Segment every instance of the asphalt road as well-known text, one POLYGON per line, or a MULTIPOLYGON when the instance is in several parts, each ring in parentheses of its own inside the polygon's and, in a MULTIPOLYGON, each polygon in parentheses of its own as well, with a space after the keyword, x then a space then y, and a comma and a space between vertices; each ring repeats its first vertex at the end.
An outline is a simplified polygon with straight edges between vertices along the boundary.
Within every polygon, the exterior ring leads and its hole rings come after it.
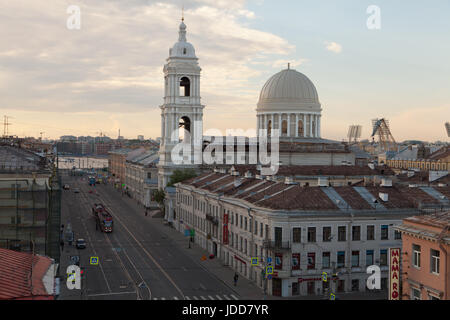
POLYGON ((63 191, 62 204, 62 222, 66 227, 70 224, 75 234, 75 239, 82 238, 87 241, 87 248, 78 250, 66 243, 61 256, 61 273, 65 273, 66 268, 70 263, 70 256, 80 255, 80 267, 85 267, 85 277, 82 281, 82 290, 68 290, 62 280, 60 299, 111 299, 156 300, 236 300, 240 297, 226 285, 183 252, 186 242, 176 241, 167 236, 160 222, 144 215, 144 209, 132 204, 110 185, 89 186, 86 177, 64 177, 64 183, 70 184, 70 190, 63 191), (112 233, 104 233, 96 229, 91 210, 94 203, 103 203, 113 216, 114 224, 112 233), (90 265, 89 257, 98 257, 99 265, 90 265), (79 188, 81 193, 74 193, 73 188, 79 188), (95 193, 88 193, 91 189, 95 193))

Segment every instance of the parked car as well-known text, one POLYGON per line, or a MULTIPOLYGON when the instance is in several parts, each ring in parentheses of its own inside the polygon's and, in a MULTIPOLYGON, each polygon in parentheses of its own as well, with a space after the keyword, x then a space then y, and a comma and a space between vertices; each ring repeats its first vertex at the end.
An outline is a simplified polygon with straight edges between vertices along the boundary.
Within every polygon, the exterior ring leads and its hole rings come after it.
POLYGON ((70 188, 68 184, 65 184, 63 187, 64 190, 69 190, 70 188))
POLYGON ((76 242, 76 248, 79 249, 85 249, 86 247, 86 242, 85 240, 80 238, 81 239, 77 239, 76 242))
POLYGON ((74 193, 79 193, 80 192, 79 188, 74 188, 74 193))

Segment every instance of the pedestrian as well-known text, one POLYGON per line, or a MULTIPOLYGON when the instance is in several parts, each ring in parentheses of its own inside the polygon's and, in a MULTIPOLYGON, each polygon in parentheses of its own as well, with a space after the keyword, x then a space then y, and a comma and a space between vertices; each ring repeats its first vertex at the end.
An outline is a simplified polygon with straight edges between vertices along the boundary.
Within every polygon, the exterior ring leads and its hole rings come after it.
POLYGON ((145 216, 148 216, 148 209, 146 208, 145 212, 145 216))
POLYGON ((64 246, 64 242, 62 239, 60 242, 61 247, 61 251, 63 252, 64 246))
POLYGON ((234 278, 234 286, 238 285, 237 284, 238 279, 238 275, 239 274, 235 273, 234 278))

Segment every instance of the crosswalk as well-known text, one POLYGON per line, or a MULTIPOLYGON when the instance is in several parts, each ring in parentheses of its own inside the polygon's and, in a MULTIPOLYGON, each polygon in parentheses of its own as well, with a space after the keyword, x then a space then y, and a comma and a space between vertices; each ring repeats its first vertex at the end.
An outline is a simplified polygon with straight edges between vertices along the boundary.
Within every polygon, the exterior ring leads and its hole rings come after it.
MULTIPOLYGON (((184 300, 239 300, 235 295, 231 294, 227 295, 223 294, 224 295, 220 295, 192 296, 186 296, 185 295, 184 300)), ((151 299, 156 300, 183 300, 183 299, 176 296, 170 298, 162 297, 154 297, 151 299)))

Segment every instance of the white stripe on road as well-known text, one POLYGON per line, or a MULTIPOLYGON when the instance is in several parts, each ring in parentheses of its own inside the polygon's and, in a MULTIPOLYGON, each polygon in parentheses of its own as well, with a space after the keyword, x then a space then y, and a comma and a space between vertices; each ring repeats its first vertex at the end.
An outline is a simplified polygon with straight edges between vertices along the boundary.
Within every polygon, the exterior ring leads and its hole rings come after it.
POLYGON ((87 296, 103 296, 112 295, 129 294, 136 294, 136 292, 112 292, 110 293, 94 294, 90 294, 87 296))
POLYGON ((174 297, 175 300, 179 300, 179 298, 175 296, 174 297))
POLYGON ((237 297, 232 294, 230 294, 231 297, 236 300, 239 300, 237 297))
POLYGON ((208 294, 208 298, 210 298, 210 300, 214 300, 214 298, 209 295, 208 294))
POLYGON ((223 295, 226 300, 231 300, 227 295, 223 295))
POLYGON ((192 297, 196 300, 200 300, 195 296, 192 297))
POLYGON ((219 299, 217 300, 224 300, 218 295, 215 296, 219 299))
POLYGON ((192 300, 187 296, 185 296, 185 300, 192 300))
POLYGON ((204 296, 201 296, 199 297, 203 300, 207 300, 204 296))
POLYGON ((155 296, 153 299, 154 300, 158 300, 155 296))
POLYGON ((163 297, 161 297, 161 300, 167 300, 163 297))

